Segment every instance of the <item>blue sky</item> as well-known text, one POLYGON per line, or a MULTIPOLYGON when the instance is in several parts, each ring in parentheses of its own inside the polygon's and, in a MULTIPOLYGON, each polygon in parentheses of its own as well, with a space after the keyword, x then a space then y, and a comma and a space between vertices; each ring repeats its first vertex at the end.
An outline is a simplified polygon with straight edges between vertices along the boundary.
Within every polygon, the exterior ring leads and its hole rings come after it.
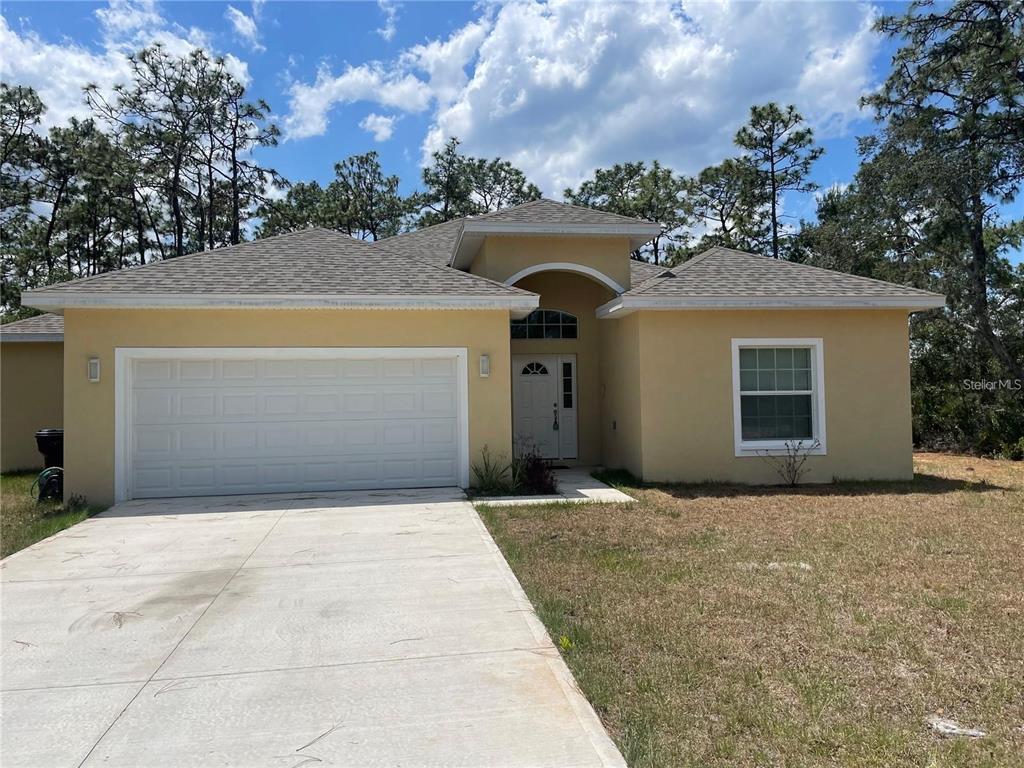
MULTIPOLYGON (((387 171, 401 176, 405 192, 416 188, 423 159, 449 136, 459 136, 469 154, 506 157, 526 171, 548 196, 557 197, 596 168, 620 161, 659 159, 684 173, 694 173, 732 153, 731 138, 752 103, 791 102, 809 119, 827 153, 814 169, 814 179, 824 186, 849 182, 857 166, 855 137, 874 130, 869 117, 858 109, 857 98, 884 78, 893 46, 871 32, 871 22, 886 6, 852 2, 583 3, 341 2, 168 2, 117 0, 113 2, 4 2, 0 27, 0 72, 5 80, 33 85, 51 108, 51 123, 84 113, 79 90, 89 79, 109 88, 125 74, 124 54, 157 40, 182 53, 198 45, 225 56, 252 96, 266 99, 285 134, 281 145, 262 157, 290 180, 330 180, 335 162, 351 154, 377 150, 387 171)), ((795 217, 813 213, 813 198, 796 195, 785 201, 786 212, 795 217)))

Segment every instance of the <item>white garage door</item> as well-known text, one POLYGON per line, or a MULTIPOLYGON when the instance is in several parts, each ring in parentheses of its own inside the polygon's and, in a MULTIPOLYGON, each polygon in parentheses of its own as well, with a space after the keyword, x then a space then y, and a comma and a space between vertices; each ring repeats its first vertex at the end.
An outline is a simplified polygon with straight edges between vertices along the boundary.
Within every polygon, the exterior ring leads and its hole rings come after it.
POLYGON ((463 352, 447 350, 317 350, 226 350, 119 350, 118 371, 127 400, 126 424, 121 424, 124 461, 119 495, 125 498, 460 485, 463 459, 461 402, 465 380, 463 352))

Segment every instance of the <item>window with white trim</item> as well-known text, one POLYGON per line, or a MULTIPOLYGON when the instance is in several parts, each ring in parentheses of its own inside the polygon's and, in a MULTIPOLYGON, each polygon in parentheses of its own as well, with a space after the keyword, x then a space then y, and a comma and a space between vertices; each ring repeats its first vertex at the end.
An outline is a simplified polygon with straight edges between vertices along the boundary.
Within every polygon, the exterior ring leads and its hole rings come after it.
POLYGON ((734 426, 737 456, 786 448, 786 444, 799 443, 805 446, 818 442, 815 453, 824 453, 825 442, 822 343, 820 339, 733 339, 734 426))

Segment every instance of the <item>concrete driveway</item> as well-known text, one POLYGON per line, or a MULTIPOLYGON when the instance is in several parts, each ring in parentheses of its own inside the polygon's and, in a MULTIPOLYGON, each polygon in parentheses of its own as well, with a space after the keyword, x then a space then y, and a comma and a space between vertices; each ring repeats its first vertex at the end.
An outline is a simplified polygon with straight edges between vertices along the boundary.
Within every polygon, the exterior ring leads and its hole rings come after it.
POLYGON ((125 503, 2 562, 2 722, 0 765, 13 766, 360 766, 622 766, 623 762, 548 639, 514 577, 471 506, 457 490, 206 498, 125 503))

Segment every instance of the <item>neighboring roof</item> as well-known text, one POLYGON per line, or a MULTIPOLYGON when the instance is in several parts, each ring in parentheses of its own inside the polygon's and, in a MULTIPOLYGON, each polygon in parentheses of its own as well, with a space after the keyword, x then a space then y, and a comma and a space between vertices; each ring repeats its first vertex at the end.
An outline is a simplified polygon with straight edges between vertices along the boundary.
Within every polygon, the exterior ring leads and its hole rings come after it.
POLYGON ((48 313, 4 324, 0 328, 0 338, 4 342, 63 342, 64 320, 62 316, 48 313))
POLYGON ((797 263, 777 260, 717 246, 670 270, 667 275, 651 277, 599 309, 599 316, 620 315, 639 309, 731 308, 884 308, 926 309, 944 306, 945 296, 928 291, 797 263))
POLYGON ((48 286, 22 294, 25 305, 48 309, 76 306, 116 306, 237 307, 241 306, 447 308, 503 307, 515 310, 535 308, 538 298, 533 294, 488 279, 389 252, 332 230, 313 228, 48 286))

